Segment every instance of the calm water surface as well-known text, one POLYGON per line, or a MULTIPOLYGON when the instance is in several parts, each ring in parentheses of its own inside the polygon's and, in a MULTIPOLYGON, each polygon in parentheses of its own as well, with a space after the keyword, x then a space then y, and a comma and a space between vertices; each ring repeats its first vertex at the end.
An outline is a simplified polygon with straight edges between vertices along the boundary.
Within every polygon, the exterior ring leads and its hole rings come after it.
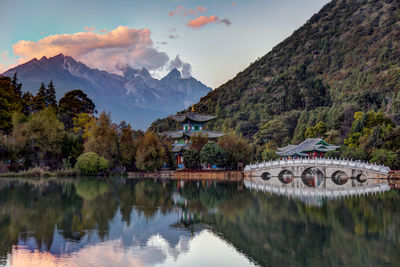
POLYGON ((381 195, 358 197, 324 202, 316 207, 282 197, 248 190, 241 183, 221 184, 213 182, 189 182, 115 179, 111 180, 86 179, 74 180, 59 179, 49 180, 29 180, 1 179, 0 184, 0 266, 206 266, 333 266, 342 265, 355 266, 400 265, 400 192, 392 190, 381 195))

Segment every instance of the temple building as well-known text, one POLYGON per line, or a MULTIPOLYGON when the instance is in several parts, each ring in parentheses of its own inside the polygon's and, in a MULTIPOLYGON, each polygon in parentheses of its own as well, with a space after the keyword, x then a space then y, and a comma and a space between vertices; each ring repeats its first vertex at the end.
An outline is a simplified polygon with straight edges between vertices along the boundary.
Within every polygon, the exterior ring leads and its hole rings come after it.
POLYGON ((172 144, 172 150, 175 156, 177 165, 180 168, 184 168, 184 163, 183 152, 191 147, 190 137, 194 135, 201 135, 207 137, 208 139, 215 140, 225 134, 221 132, 209 131, 206 124, 209 121, 218 117, 216 116, 200 114, 193 111, 188 113, 171 116, 171 118, 180 123, 177 131, 167 132, 161 134, 168 136, 174 140, 172 144))
POLYGON ((326 152, 333 151, 337 150, 340 147, 327 143, 323 139, 319 138, 309 138, 304 141, 298 145, 289 145, 285 147, 277 149, 279 150, 276 152, 280 157, 291 158, 305 158, 305 157, 309 158, 324 157, 326 152))

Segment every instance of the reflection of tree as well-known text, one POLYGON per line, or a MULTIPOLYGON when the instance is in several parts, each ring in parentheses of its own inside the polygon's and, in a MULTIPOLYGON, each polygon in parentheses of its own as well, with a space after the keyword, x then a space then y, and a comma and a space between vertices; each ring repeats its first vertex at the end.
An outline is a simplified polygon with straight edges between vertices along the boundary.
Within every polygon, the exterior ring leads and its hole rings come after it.
MULTIPOLYGON (((320 208, 312 207, 281 197, 243 190, 236 190, 236 184, 192 183, 188 182, 180 191, 188 202, 183 211, 185 215, 191 214, 186 227, 194 230, 197 222, 209 224, 216 233, 252 258, 261 265, 369 265, 379 265, 385 263, 397 263, 400 259, 399 247, 400 237, 400 205, 400 192, 391 191, 381 196, 360 197, 327 202, 320 208)), ((160 211, 164 214, 169 214, 174 206, 171 195, 177 187, 176 182, 159 182, 151 180, 137 180, 120 184, 110 181, 88 180, 29 180, 0 181, 0 262, 20 240, 24 241, 33 238, 41 250, 48 250, 53 243, 54 229, 58 229, 65 240, 76 241, 91 233, 98 233, 100 239, 106 239, 109 232, 110 224, 119 209, 123 221, 129 225, 133 208, 141 216, 151 219, 160 211)), ((161 222, 164 217, 158 217, 161 222)))
POLYGON ((328 202, 321 208, 309 207, 299 202, 291 201, 285 198, 251 192, 240 198, 241 193, 231 197, 235 199, 241 198, 242 207, 246 204, 246 208, 236 208, 231 204, 234 200, 228 199, 221 205, 217 214, 209 214, 206 220, 233 245, 253 258, 262 265, 309 265, 313 266, 324 265, 376 265, 387 262, 396 263, 400 258, 398 249, 400 237, 400 217, 398 216, 400 209, 396 204, 400 199, 400 194, 392 192, 381 197, 364 197, 328 202), (229 209, 223 206, 229 204, 229 209), (389 259, 386 255, 390 255, 389 259))

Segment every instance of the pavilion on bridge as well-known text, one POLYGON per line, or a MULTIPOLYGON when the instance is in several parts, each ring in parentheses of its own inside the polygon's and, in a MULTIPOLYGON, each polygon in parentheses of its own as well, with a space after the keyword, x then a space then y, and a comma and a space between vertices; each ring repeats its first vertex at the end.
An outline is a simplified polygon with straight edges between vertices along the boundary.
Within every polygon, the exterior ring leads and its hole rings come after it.
POLYGON ((170 117, 179 123, 178 131, 167 132, 161 133, 173 139, 172 147, 172 151, 175 157, 177 165, 180 169, 184 167, 184 163, 183 152, 191 148, 191 143, 190 138, 195 135, 199 135, 209 138, 207 139, 215 140, 225 134, 221 132, 212 131, 208 131, 206 123, 218 117, 217 116, 207 115, 194 112, 193 107, 191 112, 172 116, 170 117))
POLYGON ((340 146, 336 146, 328 143, 320 138, 309 138, 304 141, 298 145, 289 145, 285 147, 277 149, 279 150, 276 152, 280 157, 291 158, 309 158, 324 157, 326 152, 333 151, 337 150, 340 146))

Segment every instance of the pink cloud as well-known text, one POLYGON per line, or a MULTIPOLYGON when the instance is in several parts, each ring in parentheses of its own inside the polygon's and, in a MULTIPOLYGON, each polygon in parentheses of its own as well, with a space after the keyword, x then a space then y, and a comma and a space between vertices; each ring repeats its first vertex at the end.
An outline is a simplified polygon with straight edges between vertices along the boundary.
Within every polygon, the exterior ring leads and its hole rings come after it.
POLYGON ((90 32, 95 31, 95 27, 91 26, 90 27, 86 26, 82 28, 84 29, 82 30, 88 31, 86 32, 90 32))
POLYGON ((218 21, 219 18, 217 16, 213 15, 209 16, 201 16, 195 19, 191 20, 187 23, 187 26, 194 28, 199 28, 204 26, 210 23, 214 23, 218 21))
POLYGON ((196 18, 196 19, 191 20, 187 23, 187 27, 188 26, 195 29, 198 28, 204 27, 206 25, 212 23, 216 23, 216 22, 225 24, 227 26, 231 25, 231 24, 230 20, 226 18, 224 19, 218 19, 220 18, 214 15, 210 15, 212 16, 201 16, 196 18))
POLYGON ((177 6, 177 7, 174 11, 170 11, 168 14, 170 15, 168 16, 173 16, 180 13, 184 8, 183 6, 177 6))
POLYGON ((104 29, 100 30, 100 32, 104 33, 108 31, 107 29, 104 29))
POLYGON ((232 2, 231 4, 232 6, 236 6, 238 4, 236 2, 232 2))
POLYGON ((40 58, 43 56, 53 56, 62 53, 73 57, 92 67, 105 70, 119 74, 119 66, 129 65, 136 68, 146 67, 150 70, 156 70, 163 67, 169 61, 169 57, 165 52, 161 52, 154 48, 150 30, 148 29, 135 29, 124 26, 120 26, 113 30, 103 34, 91 32, 80 32, 72 34, 51 35, 37 41, 28 41, 22 40, 13 45, 14 54, 20 58, 20 64, 33 58, 40 58))

